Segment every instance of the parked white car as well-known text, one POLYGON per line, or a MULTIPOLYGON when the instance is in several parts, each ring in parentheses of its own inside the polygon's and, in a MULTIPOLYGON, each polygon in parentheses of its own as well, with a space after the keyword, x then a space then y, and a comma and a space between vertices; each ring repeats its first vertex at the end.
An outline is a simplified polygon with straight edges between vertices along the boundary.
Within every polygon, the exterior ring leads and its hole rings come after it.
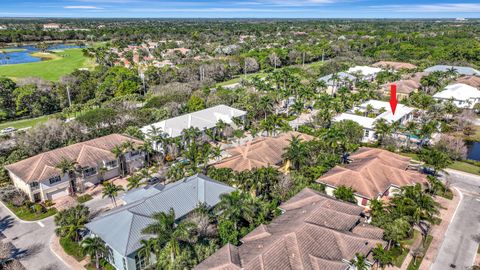
POLYGON ((16 128, 12 127, 9 127, 2 129, 0 132, 1 135, 5 135, 13 132, 17 130, 16 128))

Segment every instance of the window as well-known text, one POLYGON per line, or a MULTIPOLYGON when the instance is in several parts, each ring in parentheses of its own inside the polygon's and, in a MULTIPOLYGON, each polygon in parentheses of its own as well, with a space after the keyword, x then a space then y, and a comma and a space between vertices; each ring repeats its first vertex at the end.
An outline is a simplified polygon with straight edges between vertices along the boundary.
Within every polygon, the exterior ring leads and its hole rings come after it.
POLYGON ((49 180, 49 183, 52 184, 56 183, 61 181, 61 177, 59 176, 53 176, 55 177, 51 177, 49 180))
POLYGON ((135 256, 135 260, 136 270, 140 270, 145 268, 147 265, 147 263, 144 256, 141 256, 137 254, 135 256))
POLYGON ((92 176, 93 175, 97 174, 97 172, 96 168, 92 167, 91 167, 84 169, 83 172, 84 177, 92 176))
POLYGON ((366 129, 364 135, 365 137, 369 137, 369 130, 366 129))
POLYGON ((35 190, 39 188, 39 183, 37 182, 34 182, 30 183, 30 186, 31 190, 35 190))
POLYGON ((105 163, 105 166, 109 169, 117 167, 117 160, 111 160, 113 161, 109 161, 105 163))
POLYGON ((126 258, 123 258, 123 269, 127 269, 126 258))
POLYGON ((361 205, 363 206, 367 206, 368 200, 369 199, 363 198, 362 199, 361 205))
POLYGON ((141 152, 137 150, 133 151, 131 151, 130 154, 131 158, 132 157, 139 155, 141 152))
POLYGON ((107 246, 108 252, 108 261, 113 265, 115 265, 115 260, 114 256, 113 251, 109 246, 107 246))

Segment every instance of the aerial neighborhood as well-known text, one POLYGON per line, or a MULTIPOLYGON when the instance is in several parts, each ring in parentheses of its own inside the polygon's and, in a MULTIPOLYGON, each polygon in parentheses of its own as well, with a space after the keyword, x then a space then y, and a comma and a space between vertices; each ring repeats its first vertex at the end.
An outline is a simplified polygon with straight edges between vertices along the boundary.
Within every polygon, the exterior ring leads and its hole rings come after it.
MULTIPOLYGON (((479 20, 303 20, 249 19, 214 20, 106 19, 0 19, 0 242, 0 269, 109 269, 124 270, 163 269, 262 269, 363 270, 378 269, 433 270, 480 269, 480 35, 479 20)), ((104 10, 81 5, 66 9, 104 10)))

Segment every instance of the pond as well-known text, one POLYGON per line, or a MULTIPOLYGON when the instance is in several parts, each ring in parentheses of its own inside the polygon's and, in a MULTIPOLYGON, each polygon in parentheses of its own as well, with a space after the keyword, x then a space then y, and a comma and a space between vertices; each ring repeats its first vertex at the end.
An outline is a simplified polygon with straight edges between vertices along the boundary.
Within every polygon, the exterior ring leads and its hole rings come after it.
POLYGON ((471 160, 480 161, 480 142, 469 142, 466 144, 468 149, 467 154, 467 159, 471 160))
MULTIPOLYGON (((32 56, 31 54, 39 51, 35 46, 32 45, 22 46, 6 48, 4 49, 11 49, 16 51, 0 53, 0 65, 14 64, 29 63, 42 61, 42 58, 32 56)), ((48 50, 54 51, 55 50, 59 50, 75 48, 81 48, 81 46, 68 44, 53 44, 48 47, 48 50)))

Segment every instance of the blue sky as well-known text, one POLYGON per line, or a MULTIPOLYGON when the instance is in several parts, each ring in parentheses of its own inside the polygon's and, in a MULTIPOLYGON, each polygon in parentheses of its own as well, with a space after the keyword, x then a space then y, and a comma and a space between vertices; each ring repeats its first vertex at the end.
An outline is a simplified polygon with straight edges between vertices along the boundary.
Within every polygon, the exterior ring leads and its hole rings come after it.
POLYGON ((224 0, 91 0, 0 0, 0 17, 158 17, 163 18, 174 17, 228 18, 363 18, 454 18, 458 17, 471 18, 480 18, 480 1, 462 0, 394 0, 390 1, 374 0, 246 0, 242 1, 224 0))

